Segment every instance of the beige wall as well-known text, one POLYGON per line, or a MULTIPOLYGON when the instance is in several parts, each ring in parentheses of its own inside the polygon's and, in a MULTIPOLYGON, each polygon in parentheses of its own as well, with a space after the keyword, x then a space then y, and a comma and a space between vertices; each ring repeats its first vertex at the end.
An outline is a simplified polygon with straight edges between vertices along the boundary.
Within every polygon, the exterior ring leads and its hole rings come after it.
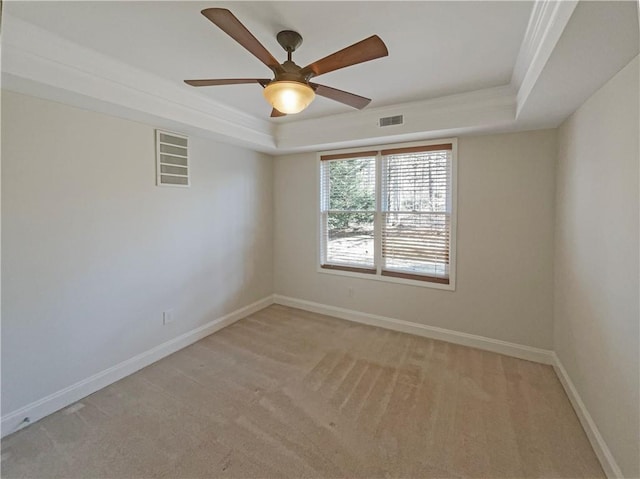
POLYGON ((2 97, 2 406, 3 415, 103 370, 222 315, 275 292, 282 295, 556 351, 625 476, 638 477, 640 383, 639 319, 638 64, 637 58, 571 116, 560 129, 459 138, 457 260, 457 288, 453 292, 317 272, 317 162, 313 153, 272 158, 252 151, 191 137, 192 188, 156 188, 153 127, 5 91, 2 97), (174 309, 175 323, 162 326, 162 310, 174 309))
POLYGON ((275 163, 274 289, 277 294, 365 312, 547 349, 552 348, 552 270, 555 149, 555 130, 460 138, 458 144, 458 198, 457 287, 455 292, 333 275, 317 272, 317 165, 314 153, 277 157, 275 163), (348 295, 348 288, 353 288, 353 298, 348 295))
POLYGON ((639 132, 638 57, 596 93, 562 125, 559 131, 559 145, 557 179, 557 210, 555 248, 555 350, 625 476, 635 478, 640 476, 639 458, 640 454, 639 313, 639 132))
POLYGON ((152 127, 5 91, 2 98, 2 413, 6 414, 234 310, 272 294, 272 159, 264 154, 191 137, 192 188, 155 187, 154 131, 152 127), (174 308, 175 323, 162 326, 162 310, 174 308))

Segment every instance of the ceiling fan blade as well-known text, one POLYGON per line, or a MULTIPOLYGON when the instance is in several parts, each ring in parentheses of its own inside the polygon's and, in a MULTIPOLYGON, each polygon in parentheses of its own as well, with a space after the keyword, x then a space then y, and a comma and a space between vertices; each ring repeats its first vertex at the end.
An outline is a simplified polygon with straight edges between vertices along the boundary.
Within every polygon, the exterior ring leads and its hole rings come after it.
POLYGON ((282 69, 280 64, 256 38, 251 33, 229 10, 221 8, 208 8, 200 12, 207 18, 235 40, 267 66, 274 71, 282 69))
POLYGON ((371 101, 371 99, 341 90, 326 86, 314 83, 308 83, 314 89, 316 94, 353 107, 358 109, 362 109, 368 105, 371 101))
POLYGON ((262 85, 262 86, 266 86, 271 80, 267 79, 199 79, 197 80, 183 80, 187 84, 196 87, 208 86, 227 85, 241 84, 258 83, 262 85))
POLYGON ((304 67, 301 72, 304 75, 318 76, 342 68, 383 57, 388 55, 388 51, 386 45, 376 34, 370 37, 332 54, 304 67))
POLYGON ((286 114, 279 111, 274 108, 272 111, 270 116, 273 117, 279 117, 286 116, 286 114))

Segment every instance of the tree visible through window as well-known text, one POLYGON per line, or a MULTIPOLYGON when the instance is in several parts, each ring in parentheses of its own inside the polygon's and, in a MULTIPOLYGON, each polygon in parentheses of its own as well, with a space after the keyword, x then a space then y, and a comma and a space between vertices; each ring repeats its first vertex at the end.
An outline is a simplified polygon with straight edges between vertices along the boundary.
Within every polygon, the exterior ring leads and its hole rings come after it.
POLYGON ((452 174, 452 144, 443 144, 321 156, 321 209, 322 235, 321 267, 335 269, 449 284, 451 260, 452 174))
POLYGON ((375 171, 376 156, 328 161, 324 168, 324 180, 327 192, 324 211, 327 240, 326 254, 327 264, 363 269, 369 269, 374 273, 374 226, 376 206, 375 171))

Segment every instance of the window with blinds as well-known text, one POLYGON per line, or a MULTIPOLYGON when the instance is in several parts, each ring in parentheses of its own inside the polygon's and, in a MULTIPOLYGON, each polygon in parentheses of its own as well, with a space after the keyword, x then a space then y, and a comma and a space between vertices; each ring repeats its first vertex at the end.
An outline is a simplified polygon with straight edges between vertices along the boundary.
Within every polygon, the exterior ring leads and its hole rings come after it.
POLYGON ((320 266, 324 269, 368 273, 380 277, 397 278, 450 285, 452 269, 453 179, 454 145, 453 141, 444 143, 383 148, 374 150, 321 156, 321 239, 320 266))
POLYGON ((449 284, 449 264, 451 212, 451 160, 452 144, 443 144, 420 147, 382 150, 382 216, 381 227, 382 255, 381 274, 384 275, 440 282, 449 284))

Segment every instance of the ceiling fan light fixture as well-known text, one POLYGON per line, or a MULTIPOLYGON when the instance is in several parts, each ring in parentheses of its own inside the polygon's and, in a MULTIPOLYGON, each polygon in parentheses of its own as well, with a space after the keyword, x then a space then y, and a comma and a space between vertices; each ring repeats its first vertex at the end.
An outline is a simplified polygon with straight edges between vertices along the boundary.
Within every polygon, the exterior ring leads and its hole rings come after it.
POLYGON ((295 81, 273 81, 264 88, 263 93, 266 100, 270 103, 272 107, 282 113, 289 114, 295 114, 304 110, 315 98, 315 92, 309 85, 295 81))

